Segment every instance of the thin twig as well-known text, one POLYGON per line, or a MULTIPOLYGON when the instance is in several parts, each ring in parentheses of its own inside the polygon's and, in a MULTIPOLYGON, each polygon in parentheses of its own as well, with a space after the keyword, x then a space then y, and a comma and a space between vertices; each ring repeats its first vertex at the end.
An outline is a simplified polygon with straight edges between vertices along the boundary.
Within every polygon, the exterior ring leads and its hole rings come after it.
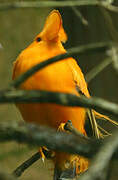
POLYGON ((10 2, 0 3, 0 10, 5 10, 19 8, 33 8, 50 7, 64 7, 81 6, 101 6, 107 9, 108 10, 112 11, 117 13, 118 11, 118 7, 112 5, 108 2, 103 0, 104 1, 93 0, 95 1, 87 0, 81 0, 77 1, 42 1, 38 2, 38 1, 36 2, 32 1, 26 2, 28 1, 24 1, 18 2, 20 1, 10 2))
POLYGON ((106 50, 112 46, 113 46, 112 42, 99 42, 101 43, 96 43, 85 45, 84 45, 77 47, 69 49, 68 48, 68 53, 63 54, 55 56, 56 57, 50 58, 49 59, 44 61, 39 64, 36 65, 30 69, 22 75, 13 81, 10 85, 10 87, 14 87, 16 88, 29 78, 31 76, 39 70, 40 70, 48 65, 49 65, 56 62, 60 61, 72 56, 73 55, 77 54, 81 54, 85 52, 86 52, 86 54, 94 53, 97 52, 101 51, 101 52, 106 50))
POLYGON ((73 6, 71 7, 74 12, 76 15, 81 21, 83 25, 88 26, 88 22, 81 13, 75 6, 73 6))
MULTIPOLYGON (((93 133, 94 136, 99 139, 101 136, 102 138, 102 135, 99 130, 98 127, 98 123, 97 125, 96 119, 94 113, 92 109, 88 108, 87 110, 86 108, 86 112, 89 118, 91 126, 93 133)), ((81 90, 77 84, 76 85, 76 89, 77 91, 80 95, 80 97, 87 97, 85 95, 81 90)))
POLYGON ((68 120, 64 127, 64 129, 78 136, 80 136, 84 139, 89 139, 89 137, 85 136, 82 134, 75 128, 74 127, 72 124, 71 120, 68 120))
POLYGON ((111 37, 114 42, 118 43, 118 33, 113 23, 113 21, 109 12, 101 6, 99 8, 105 20, 106 26, 108 27, 108 31, 111 37))
POLYGON ((92 126, 93 136, 94 136, 99 139, 101 136, 100 132, 98 128, 98 123, 97 125, 96 119, 94 113, 92 109, 87 109, 87 113, 90 120, 91 126, 92 126))
MULTIPOLYGON (((112 18, 110 14, 107 10, 102 7, 99 7, 102 13, 105 20, 105 22, 108 28, 108 31, 113 41, 117 43, 118 45, 118 33, 113 23, 113 22, 112 18)), ((110 56, 112 57, 110 57, 113 63, 113 66, 117 73, 118 71, 118 59, 117 55, 118 57, 117 52, 117 48, 116 47, 118 46, 111 48, 111 51, 110 56)))
POLYGON ((85 77, 87 83, 88 83, 92 80, 102 71, 110 64, 111 64, 113 60, 112 59, 111 57, 104 59, 103 62, 102 62, 94 67, 94 68, 87 73, 85 77))

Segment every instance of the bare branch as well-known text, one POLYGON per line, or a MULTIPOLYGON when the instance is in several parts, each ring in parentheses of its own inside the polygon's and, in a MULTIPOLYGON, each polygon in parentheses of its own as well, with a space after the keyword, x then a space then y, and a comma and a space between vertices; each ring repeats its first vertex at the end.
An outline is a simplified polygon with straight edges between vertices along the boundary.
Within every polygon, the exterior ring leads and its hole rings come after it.
POLYGON ((20 1, 10 2, 0 3, 0 10, 5 10, 19 8, 33 8, 50 7, 64 7, 81 6, 101 6, 107 9, 108 10, 112 11, 117 13, 118 11, 118 7, 111 5, 111 3, 107 1, 102 0, 104 1, 93 0, 95 1, 87 0, 71 1, 67 0, 69 1, 38 1, 36 2, 32 1, 26 2, 28 1, 24 1, 18 2, 20 1))
POLYGON ((89 70, 91 71, 87 73, 85 77, 85 78, 88 84, 91 80, 92 80, 102 71, 110 64, 114 61, 113 60, 112 57, 107 57, 107 58, 102 61, 102 62, 97 65, 91 70, 89 70))
POLYGON ((118 7, 116 6, 110 5, 112 4, 102 3, 101 6, 102 6, 106 9, 110 11, 118 13, 118 7))
MULTIPOLYGON (((38 160, 41 158, 40 152, 38 150, 38 152, 34 154, 34 155, 24 162, 13 171, 13 175, 16 177, 20 177, 24 172, 26 170, 33 164, 38 160)), ((74 128, 71 121, 67 121, 67 122, 64 127, 65 129, 65 130, 69 131, 74 134, 77 135, 78 135, 86 139, 87 138, 88 140, 88 137, 85 136, 77 131, 78 130, 74 128)), ((50 151, 51 150, 47 150, 43 148, 42 149, 42 150, 46 158, 48 158, 52 159, 54 156, 54 152, 50 151)))
POLYGON ((41 158, 39 157, 41 157, 39 152, 36 153, 30 158, 24 162, 13 171, 13 175, 16 177, 20 177, 27 168, 28 168, 38 160, 41 158))
POLYGON ((77 17, 80 19, 83 25, 88 26, 89 25, 88 22, 78 9, 74 6, 72 6, 72 9, 77 17))
POLYGON ((112 18, 110 14, 107 10, 100 6, 99 8, 102 14, 102 18, 103 16, 105 20, 105 23, 108 28, 107 28, 109 33, 111 37, 114 42, 118 43, 118 34, 117 30, 114 25, 113 22, 112 18))
POLYGON ((39 147, 41 146, 45 146, 50 150, 66 152, 74 154, 77 154, 90 158, 97 152, 102 141, 101 142, 96 140, 82 139, 84 138, 76 134, 76 136, 72 134, 64 132, 57 132, 57 131, 50 128, 42 127, 35 125, 27 124, 20 126, 19 126, 16 124, 0 124, 0 142, 10 141, 14 141, 22 143, 30 144, 31 146, 35 146, 39 147), (95 143, 94 145, 94 149, 93 147, 93 143, 95 143))
POLYGON ((81 54, 85 52, 87 53, 85 54, 88 54, 97 52, 101 51, 102 52, 106 50, 112 46, 113 46, 113 43, 111 42, 99 42, 101 43, 96 43, 85 45, 81 45, 83 46, 76 47, 69 49, 68 48, 68 53, 63 54, 55 56, 56 57, 50 58, 49 59, 44 61, 39 64, 36 65, 30 69, 22 75, 15 80, 10 84, 10 87, 15 87, 15 88, 19 86, 20 85, 25 81, 31 76, 39 70, 40 70, 48 65, 52 64, 53 63, 60 61, 72 56, 73 55, 77 54, 81 54))
MULTIPOLYGON (((76 135, 64 132, 57 132, 56 130, 49 128, 37 126, 38 125, 27 124, 20 126, 19 126, 16 124, 7 124, 3 123, 5 124, 0 124, 0 142, 10 141, 14 141, 22 143, 30 144, 32 146, 38 146, 38 147, 42 146, 46 146, 48 149, 56 151, 69 152, 67 153, 78 154, 84 156, 88 158, 92 158, 100 149, 102 147, 103 143, 110 144, 109 141, 111 142, 112 146, 108 152, 112 152, 110 154, 110 159, 111 157, 111 156, 116 149, 117 144, 115 141, 117 140, 116 135, 118 136, 118 131, 112 136, 106 138, 102 140, 92 139, 83 139, 83 137, 78 135, 76 135), (113 151, 113 146, 115 150, 113 151), (113 136, 113 140, 112 138, 113 136)), ((113 157, 114 158, 118 158, 118 152, 117 150, 113 157)))
POLYGON ((114 103, 109 102, 100 98, 96 98, 78 97, 78 96, 66 93, 50 92, 46 91, 30 90, 8 90, 4 91, 4 90, 0 92, 0 103, 39 103, 54 103, 65 106, 78 107, 76 106, 91 108, 89 109, 93 109, 101 113, 108 115, 112 115, 116 118, 118 118, 118 105, 114 103))
POLYGON ((66 7, 77 6, 96 5, 98 4, 98 1, 96 0, 92 2, 90 1, 92 0, 82 0, 78 1, 60 1, 62 2, 58 1, 42 1, 38 2, 40 1, 35 2, 31 1, 27 2, 27 1, 20 2, 18 1, 12 2, 10 3, 11 2, 4 3, 0 3, 0 10, 12 9, 17 8, 34 8, 49 7, 66 7))
POLYGON ((95 180, 97 179, 102 180, 104 179, 104 175, 106 176, 104 172, 107 167, 109 163, 111 158, 112 158, 113 154, 117 148, 118 146, 118 131, 116 132, 111 136, 108 139, 103 145, 100 149, 96 156, 94 158, 87 172, 86 172, 78 179, 81 180, 95 180))
POLYGON ((72 124, 71 120, 68 120, 64 127, 65 130, 70 132, 76 135, 78 135, 82 137, 83 139, 87 139, 88 141, 89 137, 85 136, 82 134, 75 128, 74 127, 72 124))
MULTIPOLYGON (((26 170, 37 161, 41 158, 41 156, 39 152, 37 152, 24 162, 15 169, 12 174, 13 174, 14 177, 20 177, 24 172, 26 170)), ((42 148, 43 154, 44 152, 45 157, 50 159, 53 158, 54 154, 52 151, 48 150, 46 150, 42 148)))

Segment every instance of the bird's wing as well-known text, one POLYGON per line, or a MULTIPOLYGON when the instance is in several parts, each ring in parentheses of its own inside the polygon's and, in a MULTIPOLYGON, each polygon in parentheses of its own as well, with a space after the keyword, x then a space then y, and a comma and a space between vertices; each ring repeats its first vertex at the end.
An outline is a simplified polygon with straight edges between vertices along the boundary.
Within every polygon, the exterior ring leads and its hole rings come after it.
POLYGON ((68 65, 72 74, 73 80, 75 82, 76 88, 78 91, 79 94, 79 91, 87 97, 90 97, 89 90, 88 92, 87 84, 85 80, 84 76, 80 68, 75 59, 71 58, 69 58, 68 65))

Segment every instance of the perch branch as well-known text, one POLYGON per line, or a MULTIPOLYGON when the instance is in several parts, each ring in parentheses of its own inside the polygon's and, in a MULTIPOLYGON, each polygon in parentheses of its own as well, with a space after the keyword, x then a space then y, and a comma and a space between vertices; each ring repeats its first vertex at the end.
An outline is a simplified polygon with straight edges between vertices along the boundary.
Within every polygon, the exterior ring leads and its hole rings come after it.
POLYGON ((44 61, 39 64, 36 65, 30 69, 22 75, 13 81, 10 85, 10 87, 14 87, 16 88, 29 78, 31 76, 39 70, 40 70, 48 65, 52 64, 53 63, 57 62, 61 60, 63 60, 74 55, 78 53, 78 54, 82 54, 82 53, 86 52, 86 54, 93 53, 101 51, 102 52, 106 50, 112 46, 113 46, 113 43, 111 42, 99 42, 101 43, 96 43, 85 45, 84 45, 77 47, 69 49, 68 48, 68 53, 63 54, 55 56, 56 57, 50 58, 49 59, 44 61))
MULTIPOLYGON (((39 151, 36 153, 27 160, 20 165, 14 170, 12 174, 16 177, 20 177, 24 172, 26 170, 37 161, 41 158, 41 156, 39 152, 39 151)), ((82 134, 77 131, 73 126, 71 121, 68 121, 65 125, 65 130, 67 130, 77 135, 81 136, 85 138, 88 138, 86 137, 82 134)), ((42 148, 44 154, 46 158, 53 158, 54 154, 52 151, 48 150, 42 148)))
POLYGON ((89 139, 89 137, 85 136, 82 134, 75 128, 74 127, 72 124, 71 120, 68 120, 64 127, 65 130, 70 132, 76 135, 80 136, 84 139, 87 140, 85 139, 89 139))
POLYGON ((15 141, 19 143, 24 143, 28 144, 32 146, 40 147, 45 146, 50 150, 66 152, 74 154, 77 154, 90 158, 96 153, 101 145, 103 140, 99 141, 95 139, 96 140, 82 139, 84 138, 76 134, 76 136, 70 133, 62 132, 57 132, 57 131, 50 128, 43 127, 37 126, 30 124, 26 125, 26 124, 22 126, 18 126, 17 124, 0 124, 0 142, 11 141, 15 141))
MULTIPOLYGON (((7 124, 3 123, 5 124, 0 124, 0 142, 10 141, 14 141, 22 143, 30 144, 32 146, 36 146, 40 147, 45 146, 49 149, 53 151, 59 151, 66 152, 74 154, 78 154, 84 156, 88 158, 92 158, 99 150, 103 143, 110 140, 112 136, 107 138, 103 140, 92 139, 92 140, 87 139, 83 139, 83 137, 79 136, 79 134, 75 136, 75 135, 69 133, 63 132, 58 132, 50 128, 42 127, 30 124, 19 126, 16 124, 7 124)), ((118 152, 117 150, 113 157, 116 158, 118 158, 118 152)), ((118 131, 116 131, 117 137, 118 135, 118 131)))

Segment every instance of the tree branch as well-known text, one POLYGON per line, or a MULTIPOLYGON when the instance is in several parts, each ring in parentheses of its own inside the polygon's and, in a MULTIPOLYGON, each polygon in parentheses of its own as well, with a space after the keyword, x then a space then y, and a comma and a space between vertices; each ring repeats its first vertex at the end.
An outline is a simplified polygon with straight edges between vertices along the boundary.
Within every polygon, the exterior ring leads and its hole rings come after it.
POLYGON ((92 98, 82 97, 84 96, 79 97, 75 95, 67 93, 51 92, 46 91, 30 90, 2 90, 0 93, 0 103, 54 103, 65 106, 75 107, 79 106, 80 107, 84 107, 88 108, 93 109, 99 112, 107 115, 111 115, 115 117, 116 118, 118 118, 118 105, 114 103, 110 102, 107 101, 100 98, 92 98))
POLYGON ((36 153, 30 158, 24 162, 14 170, 12 174, 15 176, 13 177, 20 177, 27 168, 28 168, 34 163, 38 160, 41 158, 39 157, 41 157, 39 152, 36 153))
POLYGON ((13 81, 12 82, 10 85, 10 87, 14 87, 16 88, 29 78, 31 76, 39 70, 40 70, 48 65, 52 64, 53 63, 57 62, 61 60, 63 60, 76 54, 84 54, 82 53, 86 52, 86 54, 94 53, 96 52, 100 52, 98 51, 102 52, 106 50, 112 46, 113 46, 113 42, 101 42, 97 43, 94 43, 86 45, 81 45, 83 46, 76 47, 69 49, 68 48, 68 53, 58 55, 42 62, 36 65, 30 69, 22 75, 13 81))
POLYGON ((19 143, 25 143, 30 145, 40 147, 45 146, 50 150, 66 152, 74 154, 77 154, 90 158, 97 152, 102 142, 103 141, 92 140, 94 141, 87 139, 83 139, 83 137, 64 132, 57 132, 56 130, 49 128, 37 126, 38 125, 27 124, 20 126, 19 126, 16 124, 7 124, 3 123, 5 124, 0 124, 0 142, 11 141, 15 141, 19 143), (93 149, 93 145, 94 143, 94 147, 93 149))
POLYGON ((85 136, 82 134, 75 128, 74 127, 72 124, 71 120, 68 120, 64 126, 64 129, 67 131, 72 132, 70 133, 74 134, 78 136, 82 136, 81 137, 86 140, 87 139, 88 141, 89 137, 85 136))
MULTIPOLYGON (((20 177, 24 172, 26 170, 33 164, 42 157, 41 156, 41 155, 39 151, 36 153, 24 162, 14 170, 12 174, 16 177, 20 177)), ((87 139, 89 138, 85 136, 77 131, 78 130, 74 128, 71 121, 68 121, 65 125, 65 130, 69 131, 74 134, 77 135, 82 136, 80 137, 87 138, 87 139)), ((52 159, 54 155, 54 153, 52 151, 48 150, 42 148, 42 150, 46 158, 48 158, 52 159)))
MULTIPOLYGON (((40 152, 38 152, 36 153, 29 158, 29 159, 24 162, 13 171, 13 173, 12 173, 14 177, 19 177, 23 174, 26 169, 27 169, 33 164, 41 158, 40 152)), ((45 157, 50 159, 51 158, 52 158, 54 153, 52 151, 48 150, 46 150, 42 149, 45 156, 45 157)))
POLYGON ((86 172, 78 179, 81 180, 97 180, 95 179, 103 180, 107 178, 105 178, 106 174, 105 169, 106 169, 109 163, 111 158, 112 158, 113 154, 117 148, 118 146, 118 131, 116 132, 111 136, 107 139, 101 147, 99 151, 92 161, 90 166, 87 172, 86 172))
POLYGON ((118 7, 111 5, 112 4, 108 2, 103 0, 104 1, 93 0, 95 1, 87 0, 71 1, 68 0, 68 1, 40 1, 35 2, 31 1, 27 2, 28 1, 18 2, 20 1, 10 2, 0 3, 0 10, 4 10, 20 8, 33 8, 50 7, 64 7, 81 6, 102 6, 108 10, 112 11, 117 13, 118 11, 118 7))
POLYGON ((112 57, 108 57, 106 58, 100 63, 94 67, 91 69, 93 70, 91 70, 86 74, 85 78, 87 83, 88 83, 92 80, 102 71, 110 64, 114 61, 113 60, 112 57))
POLYGON ((80 21, 81 19, 82 24, 86 26, 90 25, 89 24, 88 22, 82 14, 77 8, 78 7, 73 6, 71 7, 73 11, 78 18, 80 21))
MULTIPOLYGON (((117 144, 116 139, 117 141, 116 135, 118 138, 118 130, 111 136, 101 140, 93 139, 84 139, 80 134, 76 135, 64 132, 57 132, 56 130, 49 128, 37 126, 38 125, 27 124, 20 126, 16 124, 7 124, 3 123, 5 124, 0 124, 0 142, 11 141, 15 141, 19 143, 24 143, 28 144, 32 146, 36 146, 40 147, 41 146, 45 146, 50 150, 66 152, 79 155, 84 156, 88 158, 92 158, 99 151, 103 144, 112 144, 112 145, 110 149, 106 148, 107 151, 110 152, 110 159, 117 146, 117 144), (113 152, 113 148, 115 149, 114 151, 113 152)), ((117 150, 113 157, 118 159, 118 150, 117 150)))

